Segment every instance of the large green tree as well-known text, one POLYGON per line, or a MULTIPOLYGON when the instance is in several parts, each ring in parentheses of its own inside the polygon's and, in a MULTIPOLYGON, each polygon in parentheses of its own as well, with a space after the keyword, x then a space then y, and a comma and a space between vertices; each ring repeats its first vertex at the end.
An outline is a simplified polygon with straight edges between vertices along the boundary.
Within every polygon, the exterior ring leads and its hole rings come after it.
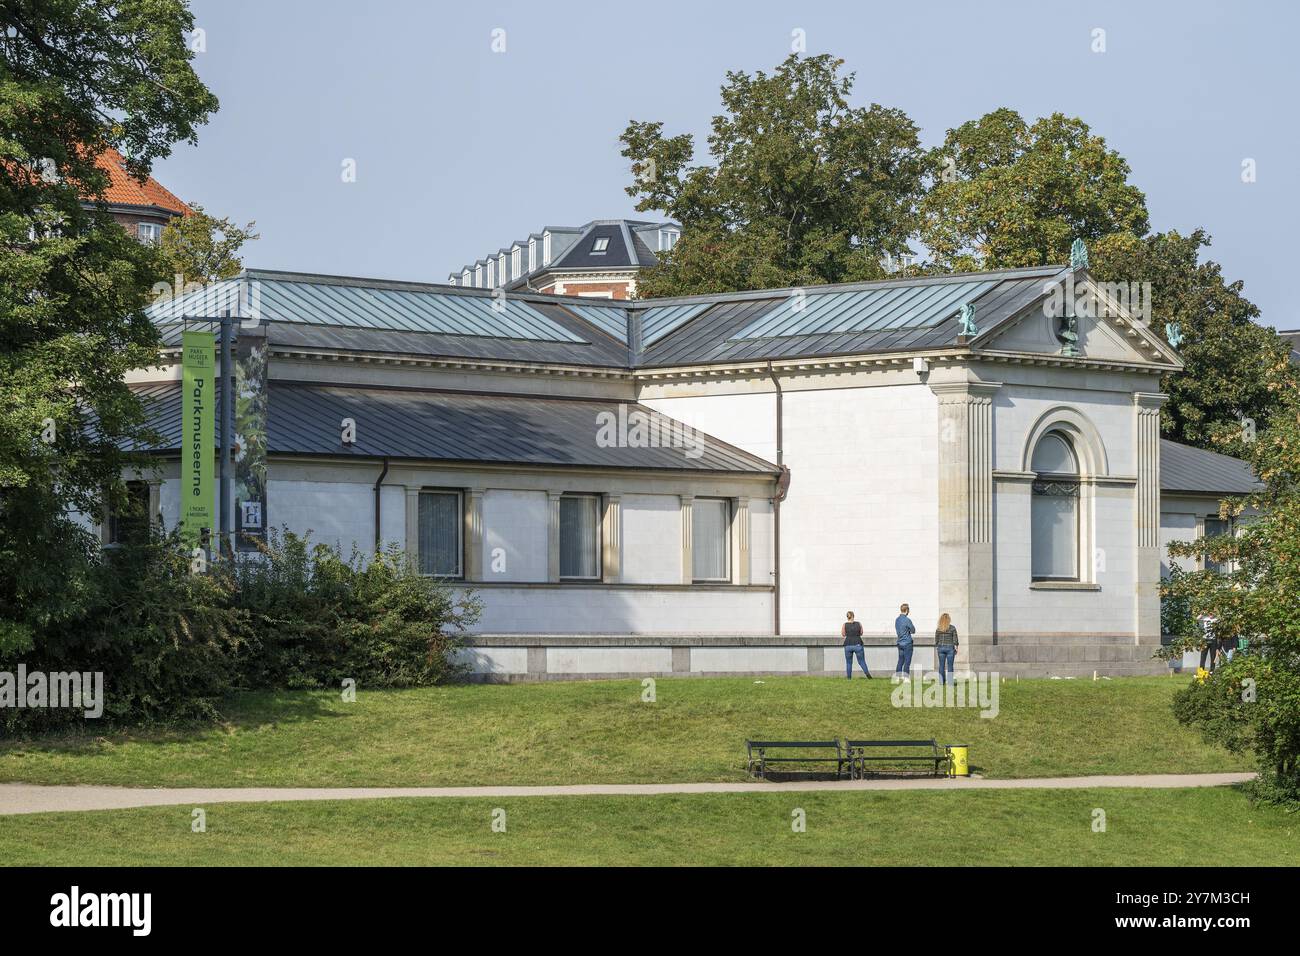
POLYGON ((622 155, 631 160, 634 182, 626 191, 638 200, 638 210, 660 212, 682 223, 683 235, 675 248, 638 279, 639 294, 647 297, 847 281, 881 276, 883 257, 907 252, 930 161, 912 121, 902 111, 879 106, 855 107, 848 104, 855 75, 841 73, 842 62, 827 55, 803 57, 793 54, 771 73, 729 72, 721 92, 723 112, 713 117, 708 143, 713 163, 697 164, 692 135, 665 136, 662 122, 632 122, 621 135, 622 155))
POLYGON ((129 237, 106 212, 101 201, 108 180, 95 161, 106 147, 116 147, 140 177, 178 141, 189 140, 218 104, 192 70, 186 38, 194 23, 182 0, 6 0, 0 7, 0 648, 20 649, 30 643, 32 632, 54 619, 75 615, 82 604, 87 541, 67 515, 72 509, 95 514, 105 489, 116 487, 121 467, 119 443, 140 433, 143 413, 122 378, 126 371, 157 360, 157 332, 142 314, 154 283, 167 278, 161 256, 129 237))
POLYGON ((1182 337, 1177 348, 1185 366, 1182 372, 1166 377, 1162 387, 1171 398, 1162 411, 1163 433, 1170 439, 1244 458, 1257 432, 1265 428, 1279 409, 1285 390, 1300 388, 1300 382, 1288 361, 1290 346, 1274 329, 1257 324, 1261 312, 1245 297, 1242 281, 1225 281, 1220 264, 1202 255, 1211 238, 1200 228, 1185 236, 1175 231, 1147 235, 1139 239, 1127 234, 1116 234, 1100 241, 1092 257, 1092 273, 1101 280, 1126 284, 1150 282, 1149 319, 1156 334, 1166 338, 1166 326, 1177 325, 1182 337))
POLYGON ((948 131, 943 144, 931 153, 938 176, 920 205, 921 238, 938 266, 953 271, 1022 267, 1067 262, 1072 241, 1082 237, 1089 245, 1116 232, 1141 237, 1149 228, 1144 194, 1128 181, 1129 165, 1082 121, 1056 113, 1030 124, 1014 111, 1003 107, 948 131))
POLYGON ((1166 602, 1180 609, 1184 620, 1174 628, 1183 635, 1166 653, 1176 656, 1199 647, 1200 634, 1188 624, 1193 616, 1214 615, 1214 634, 1233 643, 1244 638, 1247 646, 1207 679, 1193 681, 1174 698, 1177 718, 1235 752, 1254 752, 1260 769, 1259 792, 1270 799, 1300 804, 1300 601, 1300 403, 1300 393, 1275 377, 1281 401, 1268 426, 1245 450, 1265 486, 1258 494, 1222 506, 1224 516, 1241 515, 1249 507, 1254 514, 1235 533, 1170 546, 1171 555, 1189 557, 1204 553, 1226 571, 1211 569, 1176 575, 1165 587, 1166 602))
POLYGON ((1202 256, 1210 241, 1205 231, 1150 233, 1144 194, 1129 181, 1130 166, 1080 119, 1055 114, 1029 123, 1013 110, 1001 108, 951 130, 931 155, 938 175, 920 206, 920 237, 941 269, 957 271, 1019 267, 1068 262, 1073 239, 1082 237, 1090 248, 1093 277, 1138 289, 1149 282, 1150 296, 1139 295, 1156 335, 1167 340, 1166 325, 1177 325, 1185 370, 1163 383, 1170 400, 1163 410, 1163 434, 1173 439, 1239 456, 1253 432, 1265 427, 1279 403, 1279 373, 1285 379, 1287 346, 1274 331, 1255 322, 1260 312, 1245 296, 1242 282, 1225 280, 1219 264, 1202 256))

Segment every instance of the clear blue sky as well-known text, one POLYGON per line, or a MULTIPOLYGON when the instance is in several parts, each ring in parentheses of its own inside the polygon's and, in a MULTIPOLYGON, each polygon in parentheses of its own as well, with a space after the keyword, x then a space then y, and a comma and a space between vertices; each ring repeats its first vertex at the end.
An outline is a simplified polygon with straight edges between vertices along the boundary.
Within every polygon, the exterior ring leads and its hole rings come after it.
POLYGON ((833 52, 858 74, 854 100, 902 108, 920 126, 926 145, 938 144, 948 128, 1004 105, 1032 118, 1057 110, 1082 117, 1130 162, 1133 181, 1146 192, 1154 229, 1206 227, 1215 240, 1210 253, 1278 328, 1300 327, 1300 310, 1290 301, 1300 208, 1300 128, 1297 123, 1299 5, 1292 2, 898 2, 701 1, 448 3, 407 0, 192 0, 207 46, 196 67, 223 105, 194 147, 182 146, 154 169, 159 179, 184 198, 241 221, 256 219, 261 236, 244 257, 248 266, 431 281, 540 227, 635 214, 624 188, 630 176, 616 139, 630 119, 663 120, 669 133, 689 131, 702 143, 726 69, 770 69, 788 54, 794 29, 805 30, 809 53, 833 52), (1244 158, 1257 161, 1257 182, 1240 180, 1244 158), (341 163, 356 159, 357 182, 341 182, 341 163), (1092 53, 1094 27, 1106 30, 1106 53, 1092 53), (506 52, 491 52, 492 30, 505 29, 506 52))

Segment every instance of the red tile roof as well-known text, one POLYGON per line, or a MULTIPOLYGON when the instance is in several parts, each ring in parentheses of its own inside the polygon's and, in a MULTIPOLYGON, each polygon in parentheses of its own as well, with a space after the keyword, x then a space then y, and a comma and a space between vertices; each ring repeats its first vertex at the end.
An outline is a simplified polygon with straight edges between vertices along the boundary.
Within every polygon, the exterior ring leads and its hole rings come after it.
POLYGON ((118 151, 110 147, 97 160, 97 165, 109 176, 109 184, 105 192, 105 199, 109 204, 160 207, 178 215, 188 215, 190 210, 182 201, 151 177, 142 183, 127 172, 124 159, 118 151))

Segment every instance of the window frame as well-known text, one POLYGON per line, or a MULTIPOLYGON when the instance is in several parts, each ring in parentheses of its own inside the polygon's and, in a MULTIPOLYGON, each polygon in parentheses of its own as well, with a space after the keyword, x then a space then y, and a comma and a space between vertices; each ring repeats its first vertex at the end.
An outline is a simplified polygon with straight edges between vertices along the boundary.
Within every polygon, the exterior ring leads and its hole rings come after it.
POLYGON ((441 580, 465 580, 466 575, 465 542, 465 494, 463 489, 439 487, 422 487, 418 492, 416 516, 416 560, 418 572, 421 576, 435 578, 441 580), (419 502, 426 495, 447 495, 454 496, 456 500, 456 543, 457 571, 453 574, 440 574, 435 571, 425 571, 423 564, 424 556, 420 543, 422 539, 419 502))
POLYGON ((732 499, 727 497, 711 496, 695 496, 692 501, 691 579, 693 584, 731 584, 734 576, 732 554, 732 531, 736 510, 732 499), (724 509, 724 516, 722 532, 722 552, 724 556, 724 575, 720 577, 697 577, 695 563, 699 550, 696 546, 695 536, 699 530, 696 508, 702 502, 720 502, 724 509))
POLYGON ((607 255, 610 243, 610 237, 606 236, 599 236, 594 238, 590 254, 593 255, 607 255))
POLYGON ((103 538, 103 546, 110 548, 119 548, 130 543, 129 537, 124 537, 123 532, 131 524, 139 523, 136 530, 144 532, 146 538, 153 525, 153 516, 151 512, 152 489, 149 481, 144 479, 128 479, 124 483, 128 509, 143 504, 142 510, 140 515, 120 513, 110 505, 106 510, 103 538))
POLYGON ((600 493, 590 492, 565 492, 560 497, 560 507, 561 511, 557 531, 560 563, 558 574, 560 582, 586 583, 601 581, 603 576, 603 497, 600 493), (594 556, 594 575, 567 575, 563 573, 564 537, 564 523, 562 518, 563 502, 568 499, 594 500, 595 516, 592 545, 594 556))
POLYGON ((156 245, 160 242, 162 233, 164 227, 157 223, 141 221, 136 223, 136 236, 137 240, 146 245, 156 245), (143 230, 148 230, 147 237, 143 230))
MULTIPOLYGON (((1218 514, 1204 515, 1200 521, 1200 537, 1205 538, 1212 536, 1210 530, 1210 523, 1213 522, 1222 529, 1214 536, 1231 535, 1235 537, 1236 531, 1232 520, 1223 518, 1218 514)), ((1214 561, 1203 550, 1199 556, 1199 570, 1213 570, 1220 574, 1230 573, 1232 569, 1232 561, 1214 561)))
POLYGON ((1031 465, 1040 444, 1050 438, 1063 443, 1075 463, 1075 472, 1071 474, 1056 472, 1034 472, 1030 490, 1030 583, 1085 583, 1083 557, 1081 553, 1083 538, 1083 481, 1078 450, 1069 435, 1057 430, 1050 430, 1040 435, 1030 456, 1031 465), (1037 497, 1070 497, 1073 503, 1072 555, 1072 573, 1068 575, 1047 575, 1035 573, 1034 563, 1034 543, 1035 539, 1034 504, 1037 497), (1073 485, 1072 490, 1067 494, 1051 494, 1039 487, 1049 485, 1073 485))

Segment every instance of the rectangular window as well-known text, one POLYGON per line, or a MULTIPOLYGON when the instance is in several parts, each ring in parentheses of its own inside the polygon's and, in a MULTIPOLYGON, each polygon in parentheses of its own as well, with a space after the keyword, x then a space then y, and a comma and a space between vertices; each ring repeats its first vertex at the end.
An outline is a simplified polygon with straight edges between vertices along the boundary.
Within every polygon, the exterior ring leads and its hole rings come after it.
POLYGON ((537 244, 535 239, 530 239, 528 245, 528 270, 530 273, 536 270, 537 266, 537 244))
POLYGON ((594 495, 566 495, 560 498, 560 577, 571 579, 596 579, 599 575, 599 498, 594 495))
POLYGON ((418 559, 420 573, 433 576, 458 578, 462 576, 462 495, 458 492, 430 491, 420 493, 418 507, 418 559))
POLYGON ((143 243, 151 245, 155 244, 160 240, 162 231, 162 226, 155 223, 142 222, 137 224, 136 233, 138 240, 143 243))
MULTIPOLYGON (((1204 537, 1209 538, 1228 534, 1230 526, 1228 522, 1217 516, 1207 516, 1204 521, 1204 537)), ((1228 562, 1218 562, 1206 555, 1203 559, 1204 569, 1224 573, 1229 571, 1228 562)))
POLYGON ((127 481, 126 486, 126 499, 120 508, 112 508, 108 517, 107 544, 120 545, 130 543, 142 543, 147 537, 150 522, 149 507, 149 484, 145 481, 127 481))
POLYGON ((607 237, 599 237, 594 240, 591 253, 598 255, 607 253, 610 239, 607 237))
POLYGON ((1032 557, 1031 573, 1033 580, 1078 580, 1078 496, 1068 494, 1033 494, 1031 498, 1032 557))
POLYGON ((694 581, 730 581, 730 503, 728 499, 705 498, 695 498, 692 504, 692 576, 694 581))

